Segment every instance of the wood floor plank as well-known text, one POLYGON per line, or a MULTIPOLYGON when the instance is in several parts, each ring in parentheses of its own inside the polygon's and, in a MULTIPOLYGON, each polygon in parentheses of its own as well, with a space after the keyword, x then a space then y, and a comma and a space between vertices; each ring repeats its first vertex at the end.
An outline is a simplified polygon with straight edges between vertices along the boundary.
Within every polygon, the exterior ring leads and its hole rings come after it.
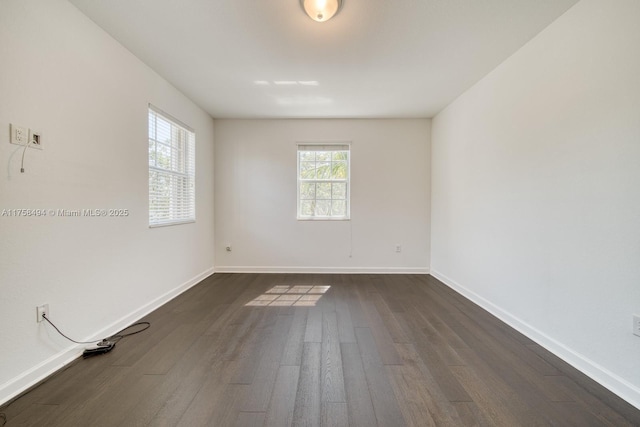
POLYGON ((402 297, 407 288, 407 286, 410 282, 407 275, 377 275, 372 281, 377 292, 384 296, 384 302, 389 308, 392 313, 402 313, 405 309, 405 305, 402 297), (400 290, 400 292, 389 293, 388 290, 391 288, 400 290))
MULTIPOLYGON (((442 335, 440 330, 435 328, 429 319, 425 318, 417 307, 409 307, 405 314, 400 314, 403 318, 411 330, 411 334, 414 340, 428 343, 431 356, 438 359, 449 366, 456 365, 463 365, 464 363, 461 359, 456 350, 442 335)), ((434 316, 429 316, 433 320, 434 316)))
POLYGON ((279 369, 267 412, 265 426, 270 427, 278 427, 291 425, 294 417, 294 408, 296 405, 296 391, 299 379, 301 367, 281 365, 279 369))
POLYGON ((348 405, 348 416, 349 426, 360 426, 364 427, 377 425, 376 419, 360 353, 357 343, 341 343, 341 348, 346 396, 348 405))
POLYGON ((342 361, 338 331, 336 312, 327 312, 323 314, 323 320, 321 366, 321 398, 322 402, 346 402, 342 361))
POLYGON ((121 367, 109 378, 104 384, 103 388, 89 399, 76 401, 73 407, 69 407, 61 414, 57 414, 48 421, 47 425, 56 426, 85 425, 120 425, 127 412, 134 410, 143 396, 159 384, 162 378, 155 376, 150 376, 136 373, 131 367, 121 367))
POLYGON ((413 309, 411 316, 418 314, 417 322, 425 321, 436 329, 441 337, 454 349, 467 347, 467 344, 450 327, 449 320, 452 316, 451 313, 459 312, 459 310, 447 304, 445 299, 435 290, 425 286, 427 282, 422 282, 414 279, 414 283, 409 288, 410 290, 403 297, 406 302, 407 306, 413 309))
POLYGON ((76 383, 78 390, 71 388, 66 389, 67 395, 59 395, 57 400, 61 402, 59 406, 65 410, 54 413, 49 421, 50 425, 69 425, 70 420, 82 419, 85 413, 91 413, 96 407, 109 400, 111 391, 114 389, 116 384, 120 384, 123 380, 131 376, 132 371, 130 367, 121 367, 105 366, 103 361, 97 361, 103 368, 89 384, 84 384, 76 383))
POLYGON ((150 375, 163 375, 167 373, 181 357, 183 353, 189 349, 197 339, 201 336, 203 331, 193 324, 186 324, 177 328, 168 336, 166 340, 162 340, 162 345, 154 346, 153 351, 149 351, 135 363, 132 366, 139 370, 139 372, 150 375))
POLYGON ((350 311, 346 292, 342 288, 339 295, 340 295, 336 303, 336 313, 339 335, 339 339, 341 343, 349 342, 354 343, 356 342, 355 333, 350 311))
POLYGON ((407 426, 415 427, 428 426, 436 426, 435 422, 428 411, 426 403, 423 399, 419 392, 406 381, 402 371, 402 367, 398 365, 387 365, 385 368, 398 404, 407 426))
POLYGON ((29 404, 37 403, 47 405, 68 405, 74 400, 77 395, 93 395, 108 377, 111 372, 118 371, 118 368, 111 368, 106 354, 104 359, 96 358, 82 359, 78 359, 71 364, 67 369, 61 371, 50 378, 35 389, 27 393, 23 398, 19 399, 16 403, 11 405, 11 410, 15 407, 19 408, 22 401, 29 404), (83 365, 76 367, 79 364, 83 365))
POLYGON ((405 383, 404 387, 411 393, 415 394, 414 400, 421 401, 423 406, 428 409, 429 415, 438 426, 453 426, 464 425, 455 407, 446 397, 445 394, 427 367, 426 367, 412 344, 400 344, 399 342, 396 346, 401 357, 402 357, 403 363, 399 368, 405 383))
POLYGON ((292 325, 289 332, 282 357, 281 364, 282 365, 300 366, 302 357, 304 339, 306 328, 309 309, 302 307, 295 307, 294 309, 292 325))
POLYGON ((240 411, 251 412, 266 412, 279 368, 284 346, 293 320, 292 316, 278 316, 275 326, 267 341, 266 346, 261 349, 261 357, 249 392, 240 411))
POLYGON ((452 402, 452 404, 455 408, 459 416, 461 426, 470 427, 493 427, 494 425, 491 419, 490 419, 478 409, 477 405, 473 402, 452 402))
POLYGON ((382 320, 385 327, 392 339, 394 343, 409 343, 410 341, 406 334, 399 323, 396 317, 390 308, 387 301, 387 297, 383 297, 379 292, 370 294, 377 313, 382 320))
POLYGON ((358 347, 360 351, 363 366, 374 411, 379 425, 384 426, 402 426, 406 425, 396 400, 388 397, 394 395, 386 373, 382 359, 378 351, 374 337, 369 328, 356 328, 356 335, 358 347))
MULTIPOLYGON (((171 420, 175 422, 180 418, 204 383, 206 376, 224 368, 216 368, 216 364, 210 362, 212 357, 219 357, 220 353, 215 356, 210 355, 212 349, 211 336, 203 336, 191 347, 184 352, 183 356, 164 377, 158 386, 146 393, 139 402, 136 411, 130 411, 123 421, 123 425, 146 425, 155 419, 154 424, 161 424, 160 420, 166 421, 171 420)), ((218 363, 222 364, 221 357, 218 363)))
POLYGON ((360 293, 358 290, 362 281, 362 278, 354 276, 349 277, 348 287, 345 289, 346 295, 346 301, 348 305, 353 327, 368 327, 369 325, 367 318, 364 312, 363 312, 360 300, 360 293))
POLYGON ((163 383, 164 377, 155 375, 136 375, 137 378, 132 382, 130 377, 124 386, 115 385, 109 392, 109 398, 101 406, 101 411, 90 411, 90 413, 86 413, 75 423, 65 425, 95 425, 99 424, 110 425, 126 425, 124 421, 132 411, 136 411, 140 415, 152 415, 143 413, 140 403, 141 400, 153 390, 163 383))
POLYGON ((320 426, 324 427, 341 427, 348 426, 348 417, 347 402, 322 402, 322 413, 320 426))
POLYGON ((247 324, 243 324, 240 328, 243 341, 233 339, 226 343, 227 349, 224 355, 225 360, 237 360, 238 363, 236 371, 231 379, 231 383, 236 384, 251 384, 258 368, 259 362, 262 355, 261 349, 268 345, 268 340, 275 326, 273 322, 277 317, 274 315, 268 316, 264 310, 254 310, 256 316, 252 316, 252 321, 247 324))
POLYGON ((240 427, 262 427, 264 424, 266 414, 263 412, 240 412, 233 426, 240 427))
POLYGON ((209 334, 203 334, 192 350, 186 353, 185 357, 167 376, 163 388, 168 387, 168 397, 164 396, 160 400, 164 403, 152 420, 152 424, 165 425, 176 425, 211 376, 215 377, 214 384, 217 384, 218 378, 225 374, 231 375, 235 371, 237 362, 224 360, 223 356, 225 351, 224 346, 236 329, 231 325, 219 331, 217 336, 209 334))
POLYGON ((415 326, 417 320, 410 317, 409 313, 406 313, 407 319, 407 323, 412 326, 411 333, 415 349, 423 362, 421 368, 425 377, 434 379, 437 383, 438 387, 450 402, 470 402, 473 400, 451 371, 448 359, 443 359, 442 353, 429 342, 425 338, 419 326, 415 326))
POLYGON ((252 353, 251 347, 258 345, 262 342, 262 338, 264 334, 264 330, 274 325, 277 316, 275 312, 266 312, 263 310, 251 310, 246 307, 238 308, 237 315, 233 317, 234 320, 228 323, 228 327, 234 327, 234 334, 226 344, 223 356, 224 360, 236 360, 247 357, 245 356, 252 353))
POLYGON ((518 425, 523 425, 526 420, 519 419, 517 414, 523 412, 521 403, 515 404, 503 395, 499 395, 495 393, 490 384, 486 384, 482 378, 477 377, 471 369, 465 366, 452 366, 451 369, 454 374, 463 385, 472 398, 477 407, 485 417, 491 420, 491 425, 508 427, 518 425), (514 404, 516 406, 516 413, 512 412, 514 404))
POLYGON ((319 307, 310 307, 308 312, 307 321, 305 331, 304 342, 313 342, 320 343, 322 340, 322 309, 319 307))
POLYGON ((368 319, 368 328, 375 340, 378 352, 383 364, 391 364, 396 365, 401 364, 401 360, 395 349, 394 341, 383 320, 377 310, 370 295, 367 295, 361 304, 368 319))
POLYGON ((216 370, 207 375, 206 380, 197 392, 182 415, 181 415, 177 424, 182 425, 207 425, 219 410, 221 405, 228 381, 229 373, 233 371, 236 361, 223 361, 216 370))
POLYGON ((242 384, 227 384, 223 391, 220 399, 216 406, 216 411, 209 421, 209 425, 214 425, 229 426, 234 424, 238 417, 242 406, 248 393, 250 386, 242 384))
POLYGON ((302 361, 297 389, 293 419, 293 425, 298 426, 316 426, 320 424, 321 408, 321 350, 322 344, 314 342, 304 342, 302 361))

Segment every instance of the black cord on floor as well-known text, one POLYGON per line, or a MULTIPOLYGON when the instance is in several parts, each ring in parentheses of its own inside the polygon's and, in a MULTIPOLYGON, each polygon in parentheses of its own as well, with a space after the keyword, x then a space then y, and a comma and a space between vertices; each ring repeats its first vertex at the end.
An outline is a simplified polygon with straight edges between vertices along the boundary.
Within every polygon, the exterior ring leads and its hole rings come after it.
POLYGON ((143 322, 138 322, 124 328, 115 334, 105 339, 108 341, 116 343, 119 342, 122 338, 140 333, 146 330, 151 326, 150 322, 142 321, 143 322), (145 326, 140 329, 133 332, 123 333, 124 331, 137 326, 145 326))
POLYGON ((78 341, 74 340, 63 333, 60 330, 54 323, 49 320, 45 314, 41 316, 62 336, 68 340, 75 343, 80 344, 92 344, 100 342, 108 341, 115 344, 125 337, 137 334, 146 330, 151 326, 150 322, 142 321, 131 325, 124 328, 113 335, 101 340, 97 340, 86 342, 78 341), (143 328, 135 331, 134 332, 124 333, 127 330, 137 326, 144 326, 143 328))
POLYGON ((83 342, 74 340, 66 335, 60 331, 57 326, 50 321, 46 315, 47 314, 42 314, 42 318, 46 321, 61 335, 68 340, 75 343, 80 344, 93 344, 98 342, 102 340, 96 340, 88 342, 83 342))
POLYGON ((2 424, 0 424, 0 427, 4 426, 7 422, 7 419, 6 414, 2 413, 0 413, 0 422, 2 422, 2 424))

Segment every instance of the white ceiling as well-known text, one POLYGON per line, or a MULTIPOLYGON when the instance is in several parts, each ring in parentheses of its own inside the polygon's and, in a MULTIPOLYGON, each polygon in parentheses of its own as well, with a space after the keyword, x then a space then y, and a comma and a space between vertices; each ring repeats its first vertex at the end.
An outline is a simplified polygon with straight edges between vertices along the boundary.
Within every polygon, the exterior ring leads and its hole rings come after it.
POLYGON ((296 0, 69 0, 138 57, 216 118, 292 118, 431 117, 502 62, 574 4, 578 0, 345 0, 342 10, 330 21, 318 24, 307 17, 296 0))

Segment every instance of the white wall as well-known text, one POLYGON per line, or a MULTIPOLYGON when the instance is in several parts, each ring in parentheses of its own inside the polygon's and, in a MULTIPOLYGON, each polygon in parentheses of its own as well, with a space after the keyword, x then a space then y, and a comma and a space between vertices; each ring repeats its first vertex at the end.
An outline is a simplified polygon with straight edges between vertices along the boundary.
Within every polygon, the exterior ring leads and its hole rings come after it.
POLYGON ((430 120, 216 120, 215 176, 216 206, 215 220, 216 240, 216 271, 393 272, 427 273, 429 256, 429 210, 430 120), (351 141, 351 221, 296 221, 296 143, 300 141, 351 141), (233 246, 232 253, 224 252, 227 242, 233 246), (394 253, 396 243, 402 245, 402 253, 394 253))
POLYGON ((50 217, 0 217, 0 333, 2 344, 0 355, 0 403, 79 354, 82 350, 59 338, 46 324, 36 324, 35 306, 48 302, 51 318, 69 335, 81 340, 111 334, 213 271, 213 120, 64 0, 1 0, 0 9, 0 212, 4 209, 45 209, 122 208, 131 211, 127 218, 50 217), (148 229, 147 104, 151 103, 195 128, 197 139, 197 224, 148 229), (42 131, 44 151, 28 150, 25 157, 25 174, 20 173, 21 148, 9 144, 9 123, 16 123, 42 131))
POLYGON ((432 148, 432 273, 495 313, 640 408, 640 337, 632 336, 632 313, 640 314, 640 42, 640 3, 636 0, 583 0, 433 119, 432 148))

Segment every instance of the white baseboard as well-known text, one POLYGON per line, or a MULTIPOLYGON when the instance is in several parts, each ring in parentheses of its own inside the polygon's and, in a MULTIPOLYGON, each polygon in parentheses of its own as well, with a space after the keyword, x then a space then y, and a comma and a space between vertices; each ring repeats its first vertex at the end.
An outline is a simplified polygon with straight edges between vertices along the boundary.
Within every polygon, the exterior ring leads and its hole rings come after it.
MULTIPOLYGON (((22 393, 81 356, 85 346, 81 345, 74 345, 59 352, 37 365, 5 383, 0 386, 0 405, 4 404, 22 393)), ((192 278, 175 288, 112 323, 86 339, 88 341, 100 339, 113 334, 130 325, 168 302, 214 273, 214 268, 212 267, 192 278)))
POLYGON ((475 303, 552 353, 640 410, 640 389, 619 376, 566 346, 525 322, 509 312, 499 307, 472 291, 456 282, 443 274, 432 269, 430 274, 452 289, 475 303))
POLYGON ((298 267, 278 266, 274 267, 268 266, 215 266, 215 273, 295 273, 318 274, 429 274, 429 268, 425 267, 298 267))

